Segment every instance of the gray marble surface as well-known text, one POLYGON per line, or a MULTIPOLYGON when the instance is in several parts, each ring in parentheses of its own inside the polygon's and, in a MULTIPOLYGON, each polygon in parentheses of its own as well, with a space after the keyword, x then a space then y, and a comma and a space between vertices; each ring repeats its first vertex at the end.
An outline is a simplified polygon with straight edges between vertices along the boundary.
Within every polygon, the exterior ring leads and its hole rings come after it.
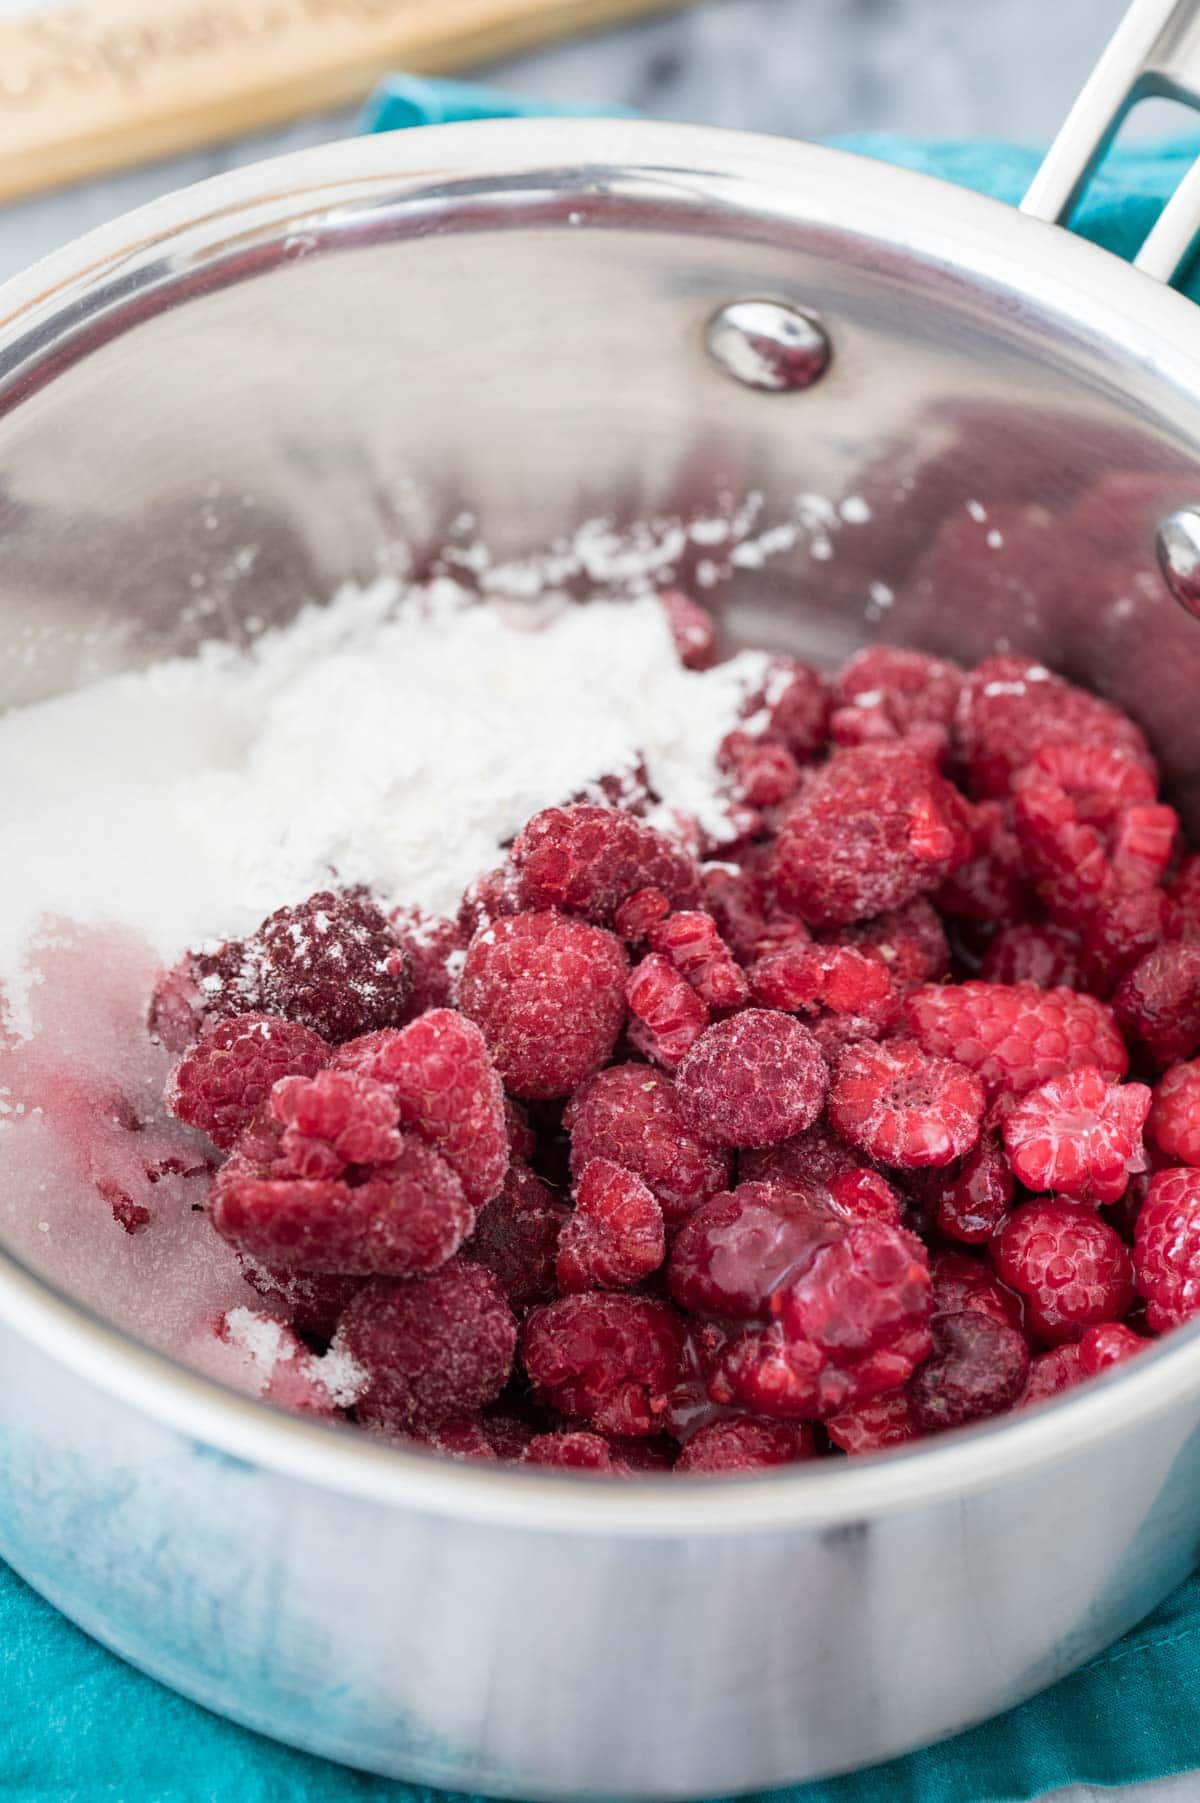
MULTIPOLYGON (((573 101, 613 101, 662 117, 807 136, 864 129, 948 136, 996 136, 1037 143, 1048 139, 1124 8, 1124 0, 709 0, 703 4, 478 71, 481 76, 513 91, 573 101)), ((242 161, 346 134, 353 129, 354 113, 344 112, 273 133, 0 210, 0 279, 119 212, 242 161)), ((27 10, 31 0, 0 0, 0 13, 27 10)))
MULTIPOLYGON (((938 136, 996 136, 1033 143, 1046 142, 1124 8, 1124 0, 707 0, 706 4, 480 70, 480 77, 516 92, 576 102, 615 101, 653 116, 813 137, 846 131, 879 130, 938 136)), ((241 162, 352 132, 352 111, 299 123, 293 128, 0 209, 0 279, 119 212, 241 162)), ((1120 1792, 1122 1803, 1194 1803, 1200 1796, 1200 1773, 1120 1792)), ((1056 1794, 1054 1803, 1097 1803, 1114 1793, 1079 1788, 1056 1794)), ((0 11, 26 10, 29 0, 0 0, 0 11)))

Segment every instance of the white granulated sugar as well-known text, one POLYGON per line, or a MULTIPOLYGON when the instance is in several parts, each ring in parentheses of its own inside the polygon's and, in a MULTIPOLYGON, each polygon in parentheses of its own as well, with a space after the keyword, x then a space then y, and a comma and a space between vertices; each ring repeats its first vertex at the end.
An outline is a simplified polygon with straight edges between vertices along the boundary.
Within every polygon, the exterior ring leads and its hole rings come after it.
POLYGON ((559 606, 548 623, 523 631, 512 624, 522 610, 474 605, 450 582, 405 594, 383 581, 306 610, 287 628, 260 636, 249 651, 211 646, 195 658, 161 663, 0 718, 0 778, 6 798, 6 881, 0 890, 0 978, 16 1025, 23 1030, 30 942, 53 919, 132 930, 166 960, 192 944, 245 932, 271 911, 331 883, 367 883, 387 903, 452 914, 467 883, 500 860, 500 848, 539 808, 568 800, 601 776, 644 768, 664 807, 693 817, 718 841, 726 830, 715 758, 722 737, 766 674, 766 656, 748 651, 706 673, 679 666, 663 612, 654 598, 559 606))

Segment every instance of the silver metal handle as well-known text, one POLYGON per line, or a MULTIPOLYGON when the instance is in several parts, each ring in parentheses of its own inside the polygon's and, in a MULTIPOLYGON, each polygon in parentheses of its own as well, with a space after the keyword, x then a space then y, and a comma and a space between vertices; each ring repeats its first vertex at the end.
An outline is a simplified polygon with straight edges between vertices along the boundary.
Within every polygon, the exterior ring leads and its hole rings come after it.
MULTIPOLYGON (((1077 99, 1024 198, 1021 210, 1043 220, 1066 224, 1089 179, 1130 110, 1144 98, 1167 97, 1200 109, 1200 0, 1135 0, 1077 99)), ((1188 258, 1200 233, 1200 166, 1197 162, 1183 179, 1134 259, 1137 269, 1168 283, 1188 258)))

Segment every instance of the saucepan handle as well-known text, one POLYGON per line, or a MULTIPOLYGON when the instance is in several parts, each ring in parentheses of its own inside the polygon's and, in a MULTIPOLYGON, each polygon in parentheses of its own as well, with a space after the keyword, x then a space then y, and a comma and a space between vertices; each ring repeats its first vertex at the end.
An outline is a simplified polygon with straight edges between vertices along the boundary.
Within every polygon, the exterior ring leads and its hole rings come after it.
MULTIPOLYGON (((1022 211, 1045 220, 1066 225, 1091 175, 1129 111, 1143 99, 1163 96, 1200 109, 1200 0, 1134 0, 1072 108, 1022 202, 1022 211)), ((1135 266, 1157 279, 1168 283, 1188 258, 1200 233, 1200 160, 1181 181, 1135 258, 1135 266)))

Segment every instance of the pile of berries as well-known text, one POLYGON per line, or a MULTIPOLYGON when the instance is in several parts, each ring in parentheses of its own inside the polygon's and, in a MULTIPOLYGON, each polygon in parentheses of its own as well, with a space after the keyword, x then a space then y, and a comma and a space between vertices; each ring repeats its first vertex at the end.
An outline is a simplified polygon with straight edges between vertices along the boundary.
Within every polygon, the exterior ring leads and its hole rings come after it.
MULTIPOLYGON (((357 1373, 350 1415, 366 1432, 465 1458, 604 1472, 728 1473, 871 1451, 1025 1407, 1106 1370, 1200 1309, 1200 1056, 1200 855, 1187 855, 1142 732, 1113 706, 1020 657, 992 657, 971 672, 913 650, 863 650, 833 680, 779 657, 720 753, 731 837, 717 846, 644 796, 633 809, 569 802, 530 819, 499 869, 472 884, 456 921, 386 914, 367 892, 327 892, 274 914, 248 939, 192 952, 158 984, 150 1027, 177 1052, 169 1106, 216 1148, 210 1222, 241 1256, 247 1279, 309 1357, 335 1352, 357 1373)), ((672 597, 679 655, 692 664, 713 657, 714 628, 695 604, 672 597)))

